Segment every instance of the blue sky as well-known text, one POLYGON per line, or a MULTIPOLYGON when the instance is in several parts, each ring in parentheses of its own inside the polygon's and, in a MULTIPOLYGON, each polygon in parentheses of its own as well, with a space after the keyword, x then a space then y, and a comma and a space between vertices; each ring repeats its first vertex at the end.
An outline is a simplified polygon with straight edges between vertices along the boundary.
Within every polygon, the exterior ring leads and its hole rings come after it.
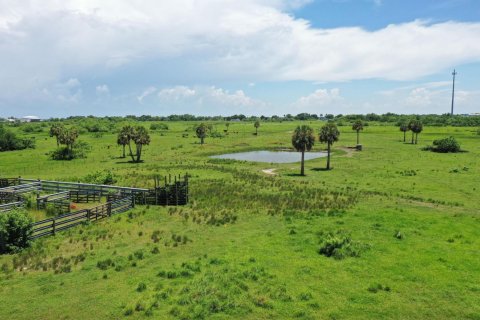
POLYGON ((136 2, 117 0, 92 0, 32 1, 0 2, 0 117, 37 115, 43 118, 76 115, 112 115, 143 114, 162 115, 186 113, 201 115, 229 115, 239 113, 251 115, 265 115, 307 112, 319 114, 332 113, 444 113, 449 111, 451 100, 451 71, 457 69, 456 113, 480 113, 480 0, 424 0, 420 1, 382 0, 188 0, 166 1, 145 0, 136 2))

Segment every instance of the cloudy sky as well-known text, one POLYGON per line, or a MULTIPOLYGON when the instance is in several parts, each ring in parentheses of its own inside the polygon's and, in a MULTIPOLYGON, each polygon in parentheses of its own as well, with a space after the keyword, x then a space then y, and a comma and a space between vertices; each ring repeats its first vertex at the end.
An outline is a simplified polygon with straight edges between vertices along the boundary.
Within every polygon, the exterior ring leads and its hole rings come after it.
POLYGON ((148 0, 0 0, 0 116, 37 115, 43 117, 78 115, 176 114, 229 115, 239 113, 251 115, 265 115, 307 112, 319 114, 332 113, 446 113, 450 109, 452 70, 457 69, 456 112, 461 113, 480 112, 480 0, 148 0))

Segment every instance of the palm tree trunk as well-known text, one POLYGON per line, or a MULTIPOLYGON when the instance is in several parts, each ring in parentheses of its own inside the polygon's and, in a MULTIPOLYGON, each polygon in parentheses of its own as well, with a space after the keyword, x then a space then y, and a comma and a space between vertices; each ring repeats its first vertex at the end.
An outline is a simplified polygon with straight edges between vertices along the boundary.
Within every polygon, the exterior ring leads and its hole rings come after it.
POLYGON ((141 158, 142 146, 142 144, 138 144, 140 145, 137 145, 137 157, 136 162, 140 162, 141 158))
POLYGON ((412 133, 411 144, 414 144, 414 133, 412 130, 412 133))
POLYGON ((204 143, 204 137, 199 138, 201 139, 201 145, 205 144, 204 143))
POLYGON ((302 149, 301 156, 301 174, 302 176, 306 175, 304 173, 304 155, 305 151, 303 150, 302 149))
POLYGON ((258 135, 258 128, 256 128, 256 132, 255 135, 258 135))
POLYGON ((415 144, 417 144, 418 140, 418 133, 416 133, 415 140, 415 144))
POLYGON ((406 131, 404 131, 404 137, 403 142, 406 142, 406 131))
POLYGON ((134 156, 132 152, 131 145, 130 141, 128 144, 129 148, 130 156, 132 158, 132 162, 135 162, 135 160, 134 156))
POLYGON ((122 145, 123 149, 123 152, 122 157, 125 158, 125 144, 122 145))
POLYGON ((357 129, 357 143, 356 143, 358 146, 359 142, 359 132, 357 129))
POLYGON ((325 169, 330 170, 330 154, 331 148, 329 147, 331 147, 330 143, 328 143, 327 152, 328 152, 327 157, 327 168, 325 169))

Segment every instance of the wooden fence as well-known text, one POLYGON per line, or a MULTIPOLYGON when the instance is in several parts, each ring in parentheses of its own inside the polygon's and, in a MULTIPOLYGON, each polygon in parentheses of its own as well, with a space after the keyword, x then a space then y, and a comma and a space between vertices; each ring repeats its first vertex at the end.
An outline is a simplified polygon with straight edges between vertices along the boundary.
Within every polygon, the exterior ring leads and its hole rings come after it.
POLYGON ((2 200, 2 194, 11 202, 0 206, 0 212, 5 212, 22 205, 22 201, 13 202, 11 196, 15 195, 19 201, 22 194, 34 191, 54 192, 37 198, 37 209, 45 208, 47 202, 63 206, 67 205, 70 210, 70 201, 80 203, 100 201, 101 197, 107 197, 107 203, 91 208, 63 214, 58 216, 33 223, 33 232, 31 239, 39 238, 44 236, 53 235, 57 232, 68 229, 87 221, 96 221, 128 210, 134 207, 135 203, 157 205, 186 205, 189 199, 188 186, 188 175, 183 176, 174 177, 173 182, 171 176, 165 178, 164 185, 160 186, 160 179, 156 178, 154 189, 147 189, 68 182, 27 179, 22 178, 0 179, 0 205, 2 200))
POLYGON ((63 202, 61 203, 68 201, 69 204, 70 202, 70 192, 68 191, 64 191, 60 192, 43 196, 38 196, 36 202, 37 200, 37 210, 44 209, 48 203, 54 202, 52 203, 63 202))
POLYGON ((5 212, 7 212, 19 207, 23 206, 24 203, 20 201, 18 202, 13 202, 5 204, 0 204, 0 213, 5 212))
POLYGON ((87 221, 97 221, 128 210, 135 206, 134 199, 131 195, 122 199, 100 205, 89 209, 85 209, 36 222, 32 224, 32 229, 33 231, 30 239, 35 239, 46 236, 53 235, 57 232, 72 228, 87 221))

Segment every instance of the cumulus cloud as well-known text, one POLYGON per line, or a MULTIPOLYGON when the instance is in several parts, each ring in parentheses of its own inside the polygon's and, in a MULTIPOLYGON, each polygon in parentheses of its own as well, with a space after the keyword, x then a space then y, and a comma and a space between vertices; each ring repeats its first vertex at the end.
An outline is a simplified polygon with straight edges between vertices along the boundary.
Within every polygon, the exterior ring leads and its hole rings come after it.
POLYGON ((143 100, 143 99, 156 92, 158 90, 155 87, 151 86, 147 88, 141 93, 141 94, 137 96, 137 100, 141 103, 143 100))
POLYGON ((99 85, 96 87, 96 91, 97 95, 102 95, 109 94, 110 92, 108 85, 104 84, 103 85, 99 85))
POLYGON ((241 112, 251 114, 267 110, 268 103, 257 99, 254 99, 246 95, 243 90, 238 90, 231 92, 222 88, 218 88, 214 86, 198 86, 194 87, 180 86, 159 89, 157 96, 162 106, 173 106, 182 109, 189 107, 193 108, 203 114, 209 114, 214 115, 241 112))
POLYGON ((6 77, 17 71, 23 76, 29 74, 38 81, 48 81, 69 72, 79 72, 89 68, 116 68, 133 63, 147 63, 152 59, 186 58, 194 64, 205 68, 216 67, 212 73, 227 73, 231 79, 249 75, 251 79, 286 80, 338 81, 369 78, 410 79, 433 73, 456 64, 480 60, 480 23, 445 22, 433 24, 423 21, 392 25, 376 31, 368 31, 357 27, 326 29, 312 28, 307 20, 295 19, 285 8, 305 5, 308 1, 253 0, 237 1, 192 0, 135 2, 106 0, 101 2, 70 0, 61 1, 45 0, 9 4, 11 10, 2 10, 0 33, 0 59, 10 65, 6 70, 6 77))
MULTIPOLYGON (((159 83, 168 84, 180 83, 181 74, 194 79, 191 83, 218 83, 222 81, 260 82, 265 81, 344 81, 375 78, 395 80, 413 80, 457 65, 480 61, 480 23, 451 21, 438 23, 419 21, 391 25, 372 31, 357 27, 322 29, 313 27, 307 20, 295 18, 295 9, 308 4, 310 0, 209 0, 145 1, 93 0, 0 1, 0 60, 2 64, 0 101, 8 104, 39 95, 44 88, 50 88, 63 79, 74 77, 84 80, 88 75, 126 79, 126 89, 136 90, 136 82, 144 79, 146 71, 160 79, 159 83)), ((136 97, 140 102, 153 93, 148 91, 136 97)))
POLYGON ((335 88, 331 89, 318 89, 308 95, 301 97, 291 105, 292 109, 289 113, 295 113, 306 112, 318 114, 323 113, 332 113, 336 114, 345 112, 351 105, 345 98, 341 96, 339 88, 335 88))

